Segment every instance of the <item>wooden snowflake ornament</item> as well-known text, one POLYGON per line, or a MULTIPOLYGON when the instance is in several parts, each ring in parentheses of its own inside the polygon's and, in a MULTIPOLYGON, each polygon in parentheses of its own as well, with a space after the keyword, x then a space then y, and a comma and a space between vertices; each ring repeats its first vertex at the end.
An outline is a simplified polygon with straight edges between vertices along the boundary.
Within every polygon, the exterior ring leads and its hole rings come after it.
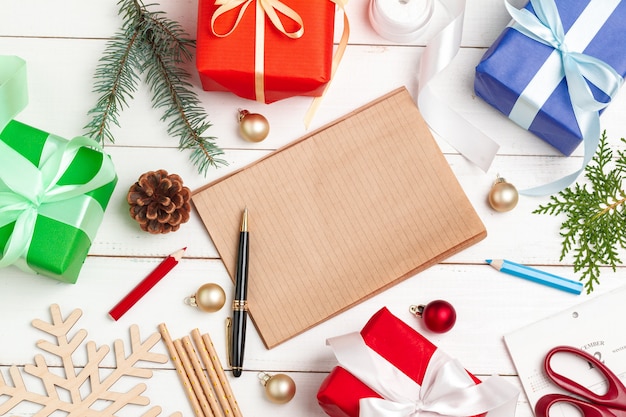
MULTIPOLYGON (((139 362, 164 363, 168 361, 168 356, 149 351, 162 338, 157 331, 142 342, 140 338, 138 326, 134 325, 130 326, 130 351, 127 353, 122 340, 117 340, 112 344, 117 365, 105 375, 101 375, 99 366, 111 350, 108 346, 97 347, 93 341, 88 341, 85 345, 87 353, 87 363, 83 368, 75 366, 72 356, 86 339, 87 333, 84 329, 78 330, 73 336, 69 336, 70 331, 82 315, 82 311, 76 308, 64 321, 58 305, 53 304, 50 309, 52 319, 50 323, 40 320, 33 320, 32 326, 54 337, 55 343, 41 339, 37 344, 38 348, 61 359, 62 368, 52 368, 47 365, 42 354, 35 355, 34 364, 27 364, 22 371, 15 365, 9 369, 10 380, 6 380, 0 372, 0 401, 7 399, 0 403, 0 415, 4 415, 22 402, 37 404, 42 406, 33 416, 38 417, 47 417, 58 411, 69 417, 114 417, 116 412, 130 404, 142 406, 148 406, 151 400, 141 395, 146 389, 146 385, 141 383, 125 391, 118 391, 115 387, 116 383, 124 377, 150 378, 153 374, 151 370, 137 366, 139 362), (31 391, 23 377, 25 373, 41 381, 44 390, 31 391), (92 407, 97 403, 97 409, 92 407)), ((161 407, 155 406, 146 411, 141 417, 155 417, 161 414, 161 407)), ((174 413, 169 417, 181 417, 182 413, 174 413)))

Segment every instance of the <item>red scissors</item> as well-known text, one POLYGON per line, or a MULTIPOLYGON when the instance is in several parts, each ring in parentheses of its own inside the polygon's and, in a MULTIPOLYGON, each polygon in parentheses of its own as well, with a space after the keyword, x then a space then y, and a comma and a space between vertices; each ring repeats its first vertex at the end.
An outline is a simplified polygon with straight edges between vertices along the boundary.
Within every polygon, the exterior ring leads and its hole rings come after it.
POLYGON ((556 403, 563 402, 571 405, 579 409, 584 417, 626 417, 626 388, 620 380, 610 369, 594 356, 582 350, 568 346, 559 346, 550 350, 546 356, 544 363, 545 372, 556 385, 582 398, 561 394, 548 394, 540 398, 535 407, 535 417, 548 417, 549 409, 556 403), (564 353, 576 355, 587 361, 601 373, 608 385, 607 391, 602 395, 598 395, 576 382, 554 371, 550 362, 555 353, 564 353))

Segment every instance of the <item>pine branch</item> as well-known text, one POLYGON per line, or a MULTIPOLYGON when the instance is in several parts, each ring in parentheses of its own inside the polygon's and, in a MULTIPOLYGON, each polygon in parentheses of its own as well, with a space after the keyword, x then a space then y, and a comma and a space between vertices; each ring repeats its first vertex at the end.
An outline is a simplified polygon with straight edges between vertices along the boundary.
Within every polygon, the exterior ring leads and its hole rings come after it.
POLYGON ((179 57, 176 52, 172 53, 170 48, 162 48, 158 46, 156 31, 157 26, 149 26, 148 30, 156 37, 150 42, 152 55, 145 63, 146 81, 153 95, 152 100, 154 108, 164 108, 163 121, 170 120, 168 127, 168 134, 180 136, 179 149, 193 149, 201 154, 204 158, 196 158, 195 163, 201 172, 206 172, 209 166, 215 166, 219 164, 225 164, 224 160, 215 158, 224 153, 212 143, 213 137, 203 137, 202 134, 212 125, 205 121, 206 115, 200 104, 196 94, 190 89, 191 85, 188 81, 189 75, 177 65, 179 57))
POLYGON ((95 106, 88 112, 93 117, 86 127, 87 135, 103 143, 107 140, 114 142, 111 126, 119 126, 119 116, 137 90, 141 75, 145 74, 146 81, 152 94, 152 107, 164 110, 161 120, 168 123, 167 128, 168 134, 179 137, 179 150, 192 150, 191 161, 205 176, 208 168, 228 164, 218 157, 224 153, 215 143, 216 137, 203 136, 211 124, 190 81, 191 75, 181 66, 193 58, 194 41, 189 39, 179 23, 166 18, 163 12, 150 12, 140 0, 118 0, 119 12, 124 22, 121 29, 107 45, 96 71, 94 89, 100 96, 95 106))
POLYGON ((134 94, 137 90, 139 82, 139 76, 134 70, 140 66, 141 61, 137 45, 139 34, 137 27, 127 24, 112 40, 108 42, 95 74, 94 92, 101 94, 95 107, 89 110, 88 114, 92 115, 92 119, 85 128, 88 136, 101 143, 106 141, 115 142, 114 138, 111 132, 111 124, 120 127, 118 118, 122 110, 128 106, 128 99, 132 99, 134 94))
POLYGON ((626 153, 618 151, 616 160, 613 159, 613 153, 608 144, 607 133, 603 132, 599 145, 591 161, 585 168, 585 174, 588 184, 575 184, 552 196, 547 204, 540 206, 532 213, 554 215, 565 215, 566 219, 561 223, 560 234, 562 241, 560 260, 563 260, 568 253, 573 253, 574 272, 581 272, 580 281, 584 282, 587 293, 593 292, 595 286, 600 284, 600 266, 607 265, 615 271, 617 265, 621 263, 619 249, 626 249, 626 193, 622 188, 626 170, 626 153))

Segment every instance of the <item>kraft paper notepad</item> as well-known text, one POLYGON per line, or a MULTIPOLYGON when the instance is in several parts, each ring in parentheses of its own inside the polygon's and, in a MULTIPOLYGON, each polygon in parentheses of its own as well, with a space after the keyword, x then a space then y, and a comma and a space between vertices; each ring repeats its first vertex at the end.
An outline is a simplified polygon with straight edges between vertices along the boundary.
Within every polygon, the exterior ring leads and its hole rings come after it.
POLYGON ((234 280, 242 210, 247 206, 250 241, 248 304, 250 316, 267 348, 271 348, 477 242, 486 236, 485 228, 456 179, 407 90, 402 87, 246 167, 195 191, 192 200, 230 275, 234 280))

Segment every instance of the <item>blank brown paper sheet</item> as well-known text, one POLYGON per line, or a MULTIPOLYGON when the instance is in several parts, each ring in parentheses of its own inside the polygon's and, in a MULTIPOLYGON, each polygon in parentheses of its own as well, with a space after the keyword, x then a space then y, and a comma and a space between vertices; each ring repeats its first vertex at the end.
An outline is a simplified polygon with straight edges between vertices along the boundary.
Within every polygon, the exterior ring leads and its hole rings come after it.
POLYGON ((249 210, 250 249, 248 304, 250 316, 267 348, 271 348, 477 242, 486 236, 486 230, 459 184, 407 90, 400 88, 248 166, 195 191, 192 200, 231 277, 235 277, 240 222, 243 209, 249 210))

